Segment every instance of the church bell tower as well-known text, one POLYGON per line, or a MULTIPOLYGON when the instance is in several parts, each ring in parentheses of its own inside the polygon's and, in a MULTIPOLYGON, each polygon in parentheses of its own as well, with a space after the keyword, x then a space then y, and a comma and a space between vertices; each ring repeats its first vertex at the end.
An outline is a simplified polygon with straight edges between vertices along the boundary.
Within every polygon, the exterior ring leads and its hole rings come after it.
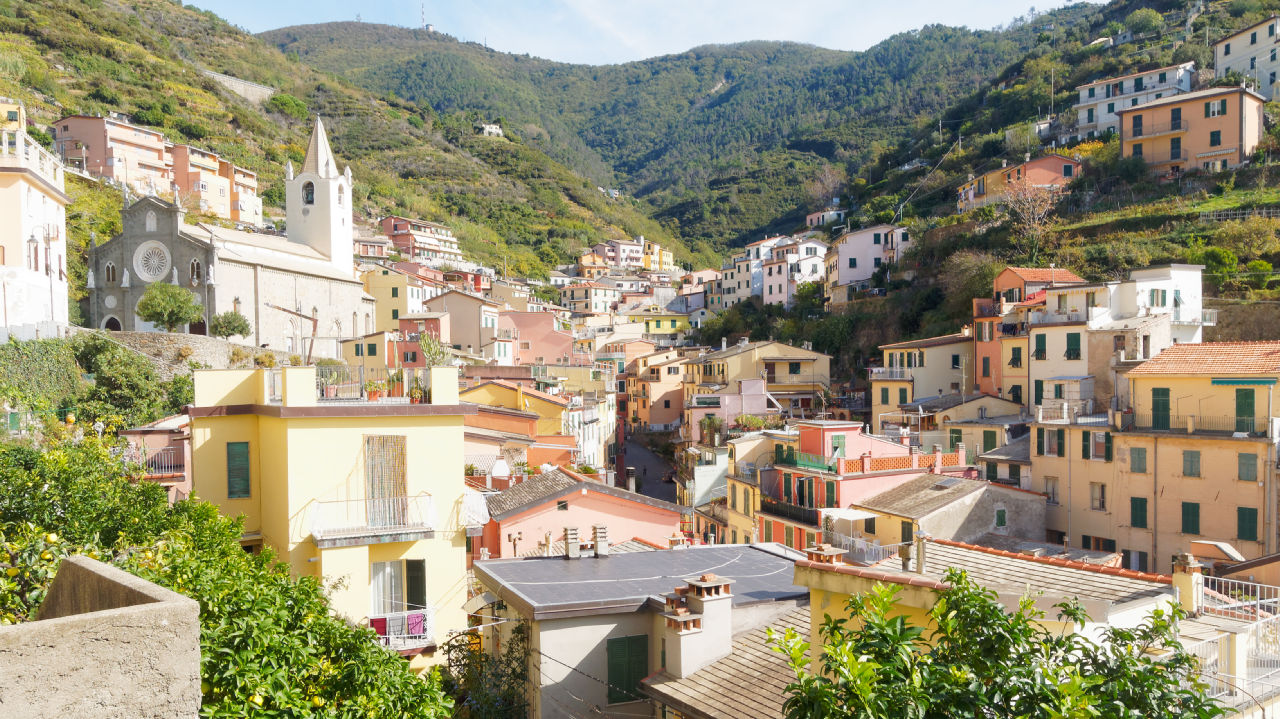
POLYGON ((310 246, 326 257, 333 266, 344 273, 351 273, 353 268, 353 244, 352 179, 349 165, 340 173, 321 120, 317 117, 301 170, 295 175, 291 161, 286 168, 286 233, 289 241, 310 246))

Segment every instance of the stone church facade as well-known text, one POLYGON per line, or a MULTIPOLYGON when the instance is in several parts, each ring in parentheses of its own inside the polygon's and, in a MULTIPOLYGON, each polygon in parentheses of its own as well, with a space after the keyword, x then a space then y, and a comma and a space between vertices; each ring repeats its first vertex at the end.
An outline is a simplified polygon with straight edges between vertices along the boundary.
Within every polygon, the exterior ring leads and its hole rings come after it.
POLYGON ((354 272, 350 169, 339 173, 321 123, 317 120, 302 170, 295 176, 291 163, 286 171, 286 191, 288 236, 233 230, 203 223, 187 224, 183 208, 154 197, 142 198, 123 210, 123 231, 109 241, 90 248, 88 261, 89 317, 91 326, 108 330, 153 331, 158 329, 136 316, 136 305, 149 284, 162 281, 188 288, 205 308, 204 320, 189 327, 187 331, 203 335, 212 316, 234 310, 248 318, 252 333, 243 342, 306 356, 314 334, 313 357, 341 358, 340 341, 373 332, 374 304, 354 272))

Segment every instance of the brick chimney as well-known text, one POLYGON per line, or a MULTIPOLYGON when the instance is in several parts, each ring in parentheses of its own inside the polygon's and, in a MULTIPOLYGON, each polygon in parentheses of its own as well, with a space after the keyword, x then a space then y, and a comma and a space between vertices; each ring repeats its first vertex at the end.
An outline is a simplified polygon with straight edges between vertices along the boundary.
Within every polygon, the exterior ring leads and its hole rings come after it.
POLYGON ((683 678, 728 655, 732 648, 732 595, 730 591, 731 580, 709 573, 685 581, 687 586, 679 587, 666 596, 666 610, 662 613, 665 623, 662 635, 666 642, 665 669, 672 676, 683 678))
POLYGON ((846 554, 845 550, 834 547, 830 544, 824 543, 804 549, 807 559, 816 563, 834 565, 843 564, 842 558, 846 554))

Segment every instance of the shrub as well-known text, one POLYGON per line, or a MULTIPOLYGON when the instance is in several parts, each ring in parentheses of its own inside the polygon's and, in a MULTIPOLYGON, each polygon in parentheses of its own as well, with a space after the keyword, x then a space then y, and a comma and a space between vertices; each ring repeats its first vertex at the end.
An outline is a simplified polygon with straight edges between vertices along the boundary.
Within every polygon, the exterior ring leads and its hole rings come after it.
POLYGON ((272 368, 276 366, 276 358, 273 352, 263 352, 256 355, 254 359, 254 362, 256 366, 264 368, 272 368))
POLYGON ((241 313, 234 311, 228 311, 214 316, 210 321, 209 330, 210 335, 226 339, 232 336, 247 337, 252 331, 248 320, 241 313))
POLYGON ((175 352, 175 359, 180 362, 185 361, 193 355, 193 349, 188 345, 181 345, 175 352))
POLYGON ((281 93, 277 93, 270 98, 266 103, 268 110, 289 116, 299 120, 305 120, 308 116, 308 108, 301 100, 289 94, 281 93))
POLYGON ((1127 15, 1125 22, 1126 27, 1135 34, 1144 34, 1164 30, 1164 17, 1156 10, 1149 8, 1141 8, 1127 15))
POLYGON ((249 351, 242 347, 231 347, 229 358, 230 363, 233 367, 238 366, 249 360, 250 356, 249 351))

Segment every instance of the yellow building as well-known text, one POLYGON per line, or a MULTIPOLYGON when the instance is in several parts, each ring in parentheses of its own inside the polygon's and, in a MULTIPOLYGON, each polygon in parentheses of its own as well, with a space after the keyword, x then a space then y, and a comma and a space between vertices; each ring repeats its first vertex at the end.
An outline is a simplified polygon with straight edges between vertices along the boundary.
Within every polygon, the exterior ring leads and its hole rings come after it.
POLYGON ((0 131, 7 132, 26 131, 26 118, 25 107, 21 102, 8 98, 0 97, 0 131))
POLYGON ((393 269, 382 267, 370 267, 366 265, 361 274, 365 292, 375 299, 375 318, 374 331, 385 332, 399 330, 399 318, 410 314, 423 312, 424 301, 435 295, 425 282, 393 269))
POLYGON ((870 377, 872 408, 871 421, 873 433, 882 433, 883 415, 899 414, 899 407, 923 398, 970 391, 974 383, 974 341, 967 326, 962 332, 936 337, 884 345, 879 348, 883 354, 883 367, 870 369, 870 377))
POLYGON ((1248 161, 1262 139, 1264 130, 1263 109, 1267 99, 1249 89, 1228 86, 1212 88, 1173 96, 1117 110, 1122 157, 1140 157, 1156 171, 1174 175, 1190 170, 1220 171, 1238 166, 1248 161))
POLYGON ((830 356, 824 354, 774 341, 749 342, 745 338, 736 345, 690 358, 686 365, 684 402, 691 405, 694 395, 740 386, 738 381, 765 379, 767 392, 781 405, 782 412, 795 416, 811 416, 825 409, 826 394, 830 387, 830 356))
POLYGON ((657 272, 668 272, 675 269, 673 253, 669 250, 665 250, 658 243, 643 239, 641 262, 645 270, 657 272))
POLYGON ((726 533, 725 543, 756 543, 757 516, 761 507, 761 497, 759 477, 759 468, 770 460, 774 442, 763 433, 753 432, 728 440, 726 444, 728 448, 729 470, 727 480, 727 510, 725 514, 726 533))
POLYGON ((1280 342, 1177 344, 1127 373, 1132 405, 1103 414, 1036 423, 1031 451, 1032 473, 1030 488, 1049 496, 1048 541, 1068 539, 1073 546, 1122 552, 1127 568, 1168 571, 1171 556, 1185 551, 1203 556, 1203 542, 1212 542, 1243 559, 1253 559, 1276 551, 1275 482, 1275 387, 1280 378, 1280 342))
POLYGON ((645 334, 656 340, 674 340, 680 338, 691 329, 687 314, 663 311, 655 306, 646 311, 630 313, 627 317, 627 321, 643 325, 645 334))
POLYGON ((195 493, 218 506, 223 515, 244 517, 244 545, 271 547, 296 575, 314 577, 327 583, 334 611, 378 632, 384 644, 409 658, 415 668, 443 662, 442 646, 451 630, 465 629, 467 528, 481 526, 488 516, 477 516, 473 501, 464 501, 463 460, 463 419, 475 409, 458 403, 456 369, 436 368, 423 375, 432 392, 430 404, 333 401, 318 391, 316 367, 290 367, 274 370, 197 370, 191 419, 193 483, 195 493))
POLYGON ((525 387, 520 384, 502 380, 490 380, 464 391, 459 395, 462 401, 477 404, 533 412, 538 415, 537 432, 541 435, 557 435, 565 433, 566 420, 565 415, 570 403, 567 399, 525 387))

